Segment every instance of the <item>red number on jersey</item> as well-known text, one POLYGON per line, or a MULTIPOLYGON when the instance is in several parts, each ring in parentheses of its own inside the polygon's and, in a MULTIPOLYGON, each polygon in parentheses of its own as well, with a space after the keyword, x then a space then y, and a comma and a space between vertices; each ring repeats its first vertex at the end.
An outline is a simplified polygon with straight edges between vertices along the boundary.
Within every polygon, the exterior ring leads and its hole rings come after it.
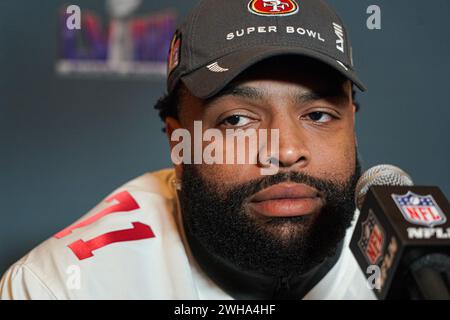
POLYGON ((154 234, 149 226, 138 222, 133 222, 133 228, 131 229, 115 231, 104 234, 87 241, 78 240, 70 244, 69 247, 75 254, 79 260, 82 260, 93 256, 92 250, 93 251, 108 245, 112 243, 118 242, 138 240, 153 238, 154 234))
MULTIPOLYGON (((92 251, 99 249, 112 243, 146 239, 156 237, 149 226, 139 222, 133 222, 133 228, 129 229, 110 232, 99 236, 87 241, 84 241, 80 239, 68 245, 68 246, 80 260, 82 260, 93 256, 92 251)), ((140 208, 139 206, 132 196, 127 191, 123 191, 106 199, 106 202, 110 202, 117 199, 118 203, 109 207, 90 217, 65 229, 54 235, 55 238, 60 239, 72 233, 73 230, 79 228, 89 225, 107 215, 118 212, 129 212, 140 208)))

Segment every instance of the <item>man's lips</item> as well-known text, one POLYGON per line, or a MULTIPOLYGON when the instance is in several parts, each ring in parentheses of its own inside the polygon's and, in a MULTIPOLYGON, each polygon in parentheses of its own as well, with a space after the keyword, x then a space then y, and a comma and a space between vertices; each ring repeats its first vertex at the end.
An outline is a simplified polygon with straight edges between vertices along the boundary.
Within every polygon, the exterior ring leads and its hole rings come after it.
POLYGON ((262 215, 272 217, 287 217, 300 216, 314 213, 318 211, 323 204, 319 192, 315 189, 304 184, 290 183, 282 183, 267 188, 255 194, 250 200, 249 205, 250 209, 262 215))

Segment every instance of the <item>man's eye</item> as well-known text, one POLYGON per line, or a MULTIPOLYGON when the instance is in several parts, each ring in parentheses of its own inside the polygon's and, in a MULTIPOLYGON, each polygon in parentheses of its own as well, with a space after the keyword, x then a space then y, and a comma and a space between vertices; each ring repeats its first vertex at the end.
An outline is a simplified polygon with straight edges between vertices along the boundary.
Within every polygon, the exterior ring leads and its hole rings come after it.
POLYGON ((306 117, 310 120, 314 122, 325 123, 330 121, 333 120, 334 117, 328 113, 324 112, 316 111, 318 112, 312 112, 306 115, 306 117))
POLYGON ((251 119, 245 116, 239 115, 233 115, 226 118, 219 123, 222 125, 229 126, 233 126, 237 127, 244 126, 251 122, 251 119))

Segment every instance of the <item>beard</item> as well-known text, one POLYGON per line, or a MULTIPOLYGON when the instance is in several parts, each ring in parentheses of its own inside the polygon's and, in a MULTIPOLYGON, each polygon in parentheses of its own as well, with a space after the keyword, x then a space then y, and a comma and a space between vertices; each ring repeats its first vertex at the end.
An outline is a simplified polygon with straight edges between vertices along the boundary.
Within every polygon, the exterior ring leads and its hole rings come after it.
POLYGON ((200 242, 208 254, 213 255, 226 261, 239 270, 277 277, 289 275, 295 276, 304 274, 321 263, 327 258, 336 255, 347 229, 351 224, 355 212, 354 195, 356 183, 360 175, 360 166, 357 160, 354 172, 344 184, 330 180, 320 179, 301 172, 280 172, 275 175, 262 177, 242 184, 225 187, 219 182, 206 181, 200 174, 195 165, 184 165, 179 196, 184 225, 188 232, 200 242), (284 182, 302 183, 317 189, 324 199, 324 204, 319 213, 304 216, 288 217, 268 217, 252 214, 246 206, 253 195, 267 187, 284 182))

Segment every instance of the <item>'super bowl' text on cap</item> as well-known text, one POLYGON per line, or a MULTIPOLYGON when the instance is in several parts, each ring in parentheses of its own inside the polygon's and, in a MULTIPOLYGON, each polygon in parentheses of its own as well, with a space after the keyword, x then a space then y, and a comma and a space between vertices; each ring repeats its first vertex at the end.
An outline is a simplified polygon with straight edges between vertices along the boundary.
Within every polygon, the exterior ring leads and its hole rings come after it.
POLYGON ((213 96, 226 86, 229 82, 243 71, 254 64, 267 58, 279 55, 301 55, 316 59, 334 68, 348 78, 362 91, 366 89, 355 73, 349 36, 342 21, 334 10, 323 0, 202 0, 175 32, 171 43, 168 61, 167 89, 170 93, 181 80, 195 96, 205 99, 213 96))

